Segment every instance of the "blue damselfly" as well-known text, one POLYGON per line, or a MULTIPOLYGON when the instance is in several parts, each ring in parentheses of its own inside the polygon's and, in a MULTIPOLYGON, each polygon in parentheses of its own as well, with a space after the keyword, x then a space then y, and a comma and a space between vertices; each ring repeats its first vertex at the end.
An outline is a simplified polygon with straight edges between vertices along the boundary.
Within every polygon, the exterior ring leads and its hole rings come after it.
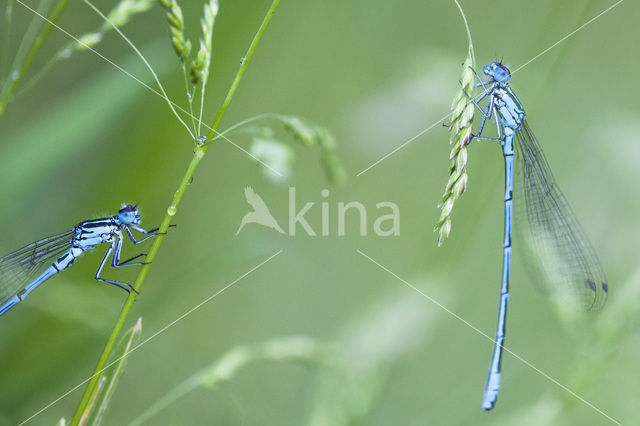
POLYGON ((485 82, 478 76, 483 93, 473 101, 482 112, 483 116, 478 132, 471 138, 497 141, 501 144, 505 163, 504 225, 503 261, 498 320, 495 341, 482 407, 488 411, 494 407, 498 394, 500 383, 502 352, 505 339, 505 328, 509 288, 512 226, 513 218, 514 170, 516 197, 523 199, 524 211, 518 207, 519 224, 534 259, 529 259, 527 263, 540 271, 538 277, 562 291, 576 295, 587 310, 599 309, 607 299, 608 287, 604 274, 594 250, 557 185, 542 151, 525 118, 524 108, 509 85, 510 70, 499 62, 493 62, 483 67, 483 74, 489 78, 485 82), (486 122, 493 118, 496 124, 497 138, 481 137, 486 122), (487 97, 487 105, 483 108, 477 104, 487 97), (514 168, 514 154, 517 160, 514 168))
POLYGON ((156 232, 158 228, 148 231, 138 226, 141 220, 137 206, 123 205, 116 215, 105 218, 83 221, 68 231, 36 241, 12 253, 0 258, 0 316, 23 299, 38 286, 55 274, 70 266, 84 252, 92 249, 99 244, 108 242, 109 246, 95 274, 96 280, 114 285, 128 292, 136 290, 129 284, 99 277, 110 255, 112 254, 111 265, 115 267, 142 265, 148 262, 131 262, 145 254, 141 253, 125 261, 120 261, 124 230, 133 243, 137 244, 162 233, 156 232), (33 278, 43 265, 56 258, 38 277, 33 278), (139 240, 135 240, 131 229, 147 235, 139 240))

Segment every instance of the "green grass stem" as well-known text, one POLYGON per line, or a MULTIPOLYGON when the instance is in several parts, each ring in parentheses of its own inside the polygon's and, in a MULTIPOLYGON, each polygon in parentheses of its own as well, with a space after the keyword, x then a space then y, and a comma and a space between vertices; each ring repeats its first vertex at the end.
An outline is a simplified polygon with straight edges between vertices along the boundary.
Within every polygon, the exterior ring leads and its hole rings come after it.
MULTIPOLYGON (((136 292, 131 292, 126 300, 97 363, 71 422, 72 426, 78 425, 82 414, 96 389, 101 373, 105 368, 110 355, 122 330, 137 296, 136 292)), ((242 63, 214 120, 207 138, 212 139, 221 120, 232 99, 272 17, 281 0, 273 0, 263 20, 246 53, 246 60, 242 63)), ((209 148, 210 144, 196 146, 194 154, 167 210, 164 218, 160 226, 160 232, 166 232, 175 214, 185 192, 197 167, 209 148)), ((133 286, 135 290, 139 291, 149 271, 151 264, 147 264, 142 266, 133 286)), ((147 257, 147 261, 152 263, 165 236, 159 235, 153 242, 147 257)))

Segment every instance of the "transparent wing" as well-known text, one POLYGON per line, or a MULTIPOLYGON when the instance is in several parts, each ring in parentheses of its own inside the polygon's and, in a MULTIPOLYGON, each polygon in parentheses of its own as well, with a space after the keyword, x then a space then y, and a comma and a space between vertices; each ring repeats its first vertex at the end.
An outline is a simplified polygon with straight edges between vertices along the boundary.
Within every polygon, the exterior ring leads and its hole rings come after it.
POLYGON ((524 198, 525 214, 517 211, 519 229, 523 230, 531 252, 526 263, 537 272, 536 277, 542 276, 545 280, 542 287, 548 289, 578 297, 587 310, 597 310, 606 302, 608 286, 604 273, 596 254, 570 207, 557 185, 538 142, 525 121, 516 133, 516 155, 517 159, 516 182, 517 196, 524 198))
POLYGON ((28 284, 41 267, 44 264, 51 261, 68 249, 73 231, 68 231, 63 233, 45 238, 34 242, 22 248, 0 258, 0 306, 14 296, 28 284))

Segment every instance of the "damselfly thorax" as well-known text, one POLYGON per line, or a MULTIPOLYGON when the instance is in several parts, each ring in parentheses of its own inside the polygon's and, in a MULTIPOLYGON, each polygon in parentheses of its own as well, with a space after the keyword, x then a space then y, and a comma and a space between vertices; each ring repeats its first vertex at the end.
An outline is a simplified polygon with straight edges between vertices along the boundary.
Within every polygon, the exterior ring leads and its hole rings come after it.
POLYGON ((494 100, 494 109, 502 126, 515 130, 519 130, 522 122, 525 118, 525 112, 523 107, 519 100, 509 86, 505 84, 498 84, 493 90, 491 95, 494 100))

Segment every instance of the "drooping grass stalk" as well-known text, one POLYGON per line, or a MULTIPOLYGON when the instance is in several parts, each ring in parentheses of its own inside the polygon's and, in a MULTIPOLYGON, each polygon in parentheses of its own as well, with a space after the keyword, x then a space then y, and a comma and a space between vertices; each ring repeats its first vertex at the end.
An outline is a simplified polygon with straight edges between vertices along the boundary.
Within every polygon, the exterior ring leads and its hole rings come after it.
MULTIPOLYGON (((59 18, 67 5, 69 0, 60 0, 53 11, 45 24, 36 38, 21 64, 15 79, 13 75, 9 76, 8 83, 4 88, 0 97, 0 116, 2 116, 8 104, 12 98, 16 90, 24 77, 48 36, 55 23, 59 18)), ((9 73, 13 74, 13 70, 9 73)))
POLYGON ((195 137, 188 126, 174 108, 173 103, 169 98, 163 86, 153 68, 139 50, 110 19, 106 16, 88 0, 83 0, 84 2, 113 27, 116 32, 125 40, 145 64, 150 71, 162 93, 163 96, 173 113, 179 121, 187 130, 192 138, 195 139, 195 137))
POLYGON ((475 84, 473 68, 475 64, 474 51, 469 26, 463 11, 458 1, 454 0, 461 13, 466 29, 469 42, 467 56, 463 64, 463 69, 461 79, 461 86, 456 94, 452 103, 452 114, 449 128, 451 149, 450 158, 449 178, 442 198, 438 206, 442 211, 434 230, 438 235, 438 245, 441 246, 451 231, 451 213, 456 200, 465 192, 467 183, 466 165, 467 161, 467 146, 471 139, 472 133, 472 121, 475 107, 470 98, 475 93, 475 84))
POLYGON ((159 412, 186 395, 199 389, 212 389, 221 384, 234 378, 242 368, 254 362, 264 360, 277 362, 284 361, 295 361, 308 365, 323 365, 334 366, 338 361, 333 344, 322 343, 305 336, 293 336, 274 339, 263 343, 251 345, 242 345, 232 348, 212 363, 194 374, 186 380, 176 386, 137 416, 128 426, 138 426, 144 424, 159 412))
POLYGON ((337 157, 335 149, 336 145, 333 135, 324 127, 318 125, 298 116, 274 113, 263 113, 252 117, 248 118, 233 125, 222 132, 218 132, 207 144, 222 138, 226 138, 226 135, 239 130, 251 123, 267 119, 274 120, 283 125, 285 130, 292 136, 295 141, 307 147, 318 147, 320 150, 320 155, 323 169, 329 182, 333 184, 343 184, 346 178, 346 173, 337 157))
MULTIPOLYGON (((146 259, 149 263, 142 266, 133 285, 135 292, 131 292, 126 300, 103 350, 71 422, 73 426, 77 425, 83 412, 95 390, 99 380, 100 374, 104 369, 121 331, 124 326, 137 295, 148 274, 150 266, 155 258, 163 240, 164 235, 158 235, 153 242, 146 259)), ((261 24, 248 49, 245 61, 240 67, 214 120, 207 139, 211 139, 214 135, 226 110, 229 105, 252 58, 279 4, 280 0, 273 0, 261 24)), ((193 156, 167 210, 159 230, 161 232, 166 232, 172 220, 176 213, 181 200, 190 182, 197 167, 209 148, 210 144, 200 144, 195 147, 193 156)))

